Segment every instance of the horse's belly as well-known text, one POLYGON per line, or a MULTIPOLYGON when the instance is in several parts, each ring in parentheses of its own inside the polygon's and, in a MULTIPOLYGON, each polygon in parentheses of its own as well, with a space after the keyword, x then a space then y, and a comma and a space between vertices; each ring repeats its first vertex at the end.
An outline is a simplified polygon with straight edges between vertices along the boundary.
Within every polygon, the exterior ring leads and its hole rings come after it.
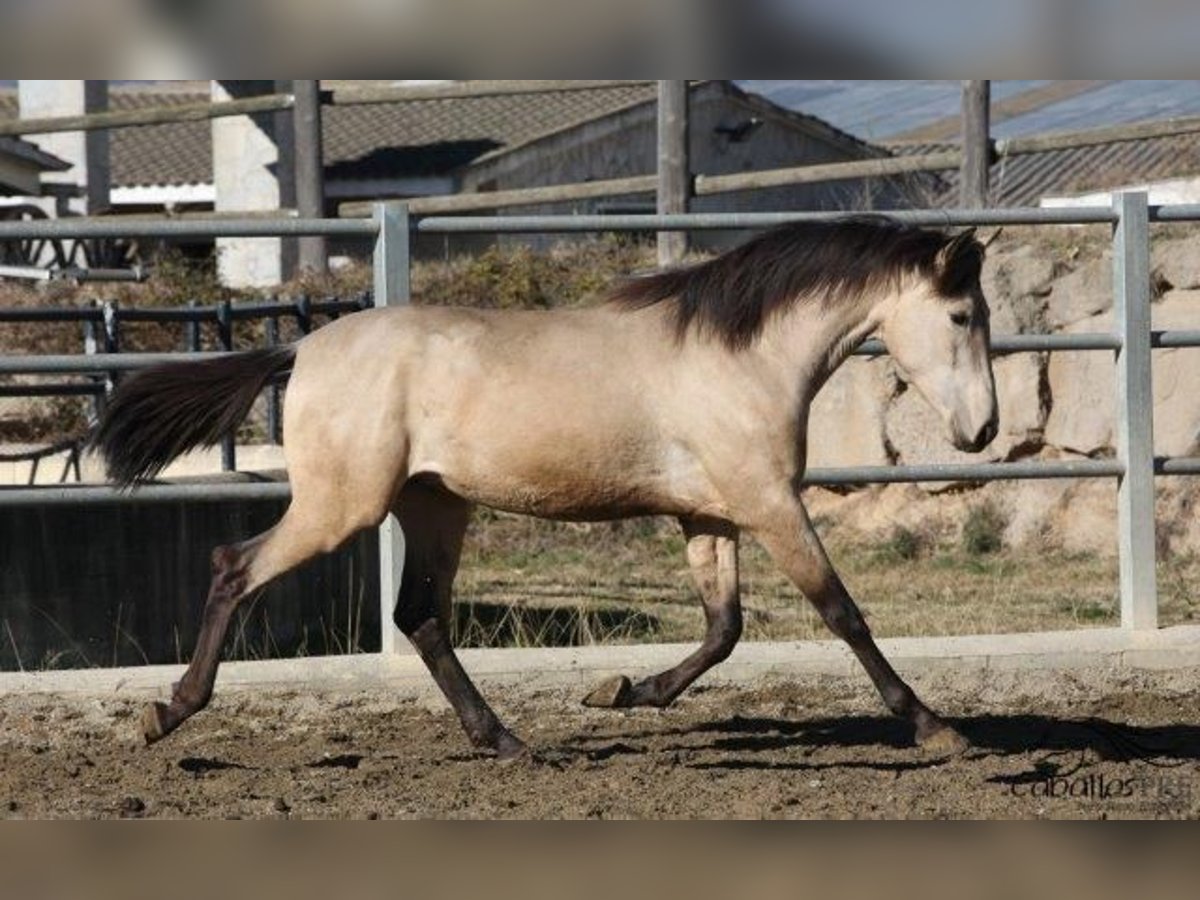
POLYGON ((570 456, 511 461, 506 465, 503 457, 477 458, 460 465, 432 465, 420 467, 437 474, 449 489, 471 501, 505 511, 563 520, 602 520, 644 515, 721 515, 722 505, 702 473, 688 462, 673 465, 671 460, 589 459, 570 456))

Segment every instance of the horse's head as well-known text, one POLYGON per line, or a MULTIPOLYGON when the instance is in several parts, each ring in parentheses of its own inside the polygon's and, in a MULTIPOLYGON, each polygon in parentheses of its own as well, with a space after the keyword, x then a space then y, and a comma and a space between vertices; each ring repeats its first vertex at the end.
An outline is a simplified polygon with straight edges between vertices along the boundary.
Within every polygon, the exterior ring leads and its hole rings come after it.
POLYGON ((998 426, 997 400, 989 354, 989 310, 979 282, 984 248, 974 237, 973 230, 962 233, 947 242, 936 255, 931 271, 911 280, 889 308, 879 332, 901 372, 944 419, 951 442, 959 449, 976 453, 986 447, 996 435, 998 426))

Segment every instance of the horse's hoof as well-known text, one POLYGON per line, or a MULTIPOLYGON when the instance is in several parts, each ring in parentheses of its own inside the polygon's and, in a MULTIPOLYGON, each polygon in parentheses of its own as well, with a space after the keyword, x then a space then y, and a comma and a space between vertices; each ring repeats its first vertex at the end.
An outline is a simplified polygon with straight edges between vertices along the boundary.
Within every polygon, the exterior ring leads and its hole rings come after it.
POLYGON ((917 742, 921 749, 931 756, 940 757, 950 757, 962 754, 970 747, 969 741, 951 726, 944 725, 922 736, 918 736, 917 742))
POLYGON ((143 736, 147 745, 154 743, 166 736, 170 730, 165 723, 165 715, 167 711, 166 705, 160 702, 155 702, 146 706, 143 710, 141 718, 141 725, 143 736))
POLYGON ((628 677, 622 675, 613 677, 604 681, 585 697, 581 703, 586 706, 601 708, 620 708, 629 706, 632 698, 632 685, 628 677))
POLYGON ((497 741, 496 748, 497 760, 503 762, 531 761, 533 757, 531 752, 521 740, 510 733, 506 733, 497 741))

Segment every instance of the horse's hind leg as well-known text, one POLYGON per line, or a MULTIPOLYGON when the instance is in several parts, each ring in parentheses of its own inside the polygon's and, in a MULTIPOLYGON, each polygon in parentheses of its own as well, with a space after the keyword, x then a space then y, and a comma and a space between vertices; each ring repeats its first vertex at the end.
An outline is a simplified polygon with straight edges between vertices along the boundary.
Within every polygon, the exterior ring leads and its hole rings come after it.
POLYGON ((738 532, 732 524, 721 522, 682 520, 687 543, 687 559, 703 603, 707 626, 701 646, 674 668, 632 685, 625 675, 606 681, 584 699, 584 705, 603 707, 667 706, 701 675, 729 656, 741 635, 742 625, 738 579, 738 532))
POLYGON ((441 690, 457 714, 468 737, 475 746, 493 750, 503 759, 520 755, 525 749, 521 741, 505 728, 467 675, 451 646, 449 632, 452 587, 470 514, 470 503, 434 484, 411 480, 401 491, 396 510, 405 539, 405 559, 400 592, 394 618, 397 625, 413 644, 441 690))
POLYGON ((279 523, 266 532, 239 544, 215 548, 212 555, 212 576, 195 650, 184 675, 174 686, 170 703, 155 702, 146 708, 142 718, 143 734, 148 744, 157 741, 177 728, 182 722, 207 705, 211 696, 222 649, 231 617, 242 599, 274 578, 320 552, 330 549, 348 535, 329 528, 325 518, 305 513, 317 511, 315 506, 298 507, 294 502, 279 523))

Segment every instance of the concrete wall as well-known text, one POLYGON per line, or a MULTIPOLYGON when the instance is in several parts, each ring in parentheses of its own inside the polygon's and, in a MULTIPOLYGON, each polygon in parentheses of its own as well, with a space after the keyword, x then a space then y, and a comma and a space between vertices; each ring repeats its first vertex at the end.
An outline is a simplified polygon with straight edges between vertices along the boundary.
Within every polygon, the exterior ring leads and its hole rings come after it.
MULTIPOLYGON (((105 130, 25 136, 47 152, 73 164, 71 169, 61 172, 44 174, 43 183, 50 185, 57 184, 82 188, 82 196, 63 201, 61 209, 80 214, 103 212, 108 209, 110 188, 109 135, 105 130)), ((105 111, 108 106, 107 80, 19 80, 18 85, 19 108, 21 117, 26 118, 73 115, 105 111)), ((48 201, 47 212, 54 212, 55 201, 48 201)))
MULTIPOLYGON (((215 207, 217 211, 273 211, 288 205, 292 197, 292 133, 289 117, 271 112, 248 116, 235 116, 212 119, 212 131, 215 207)), ((262 287, 278 284, 289 275, 289 259, 285 258, 285 241, 279 238, 217 238, 218 272, 222 283, 230 287, 262 287)), ((227 80, 212 82, 211 96, 214 103, 270 93, 276 89, 274 81, 227 80)))

